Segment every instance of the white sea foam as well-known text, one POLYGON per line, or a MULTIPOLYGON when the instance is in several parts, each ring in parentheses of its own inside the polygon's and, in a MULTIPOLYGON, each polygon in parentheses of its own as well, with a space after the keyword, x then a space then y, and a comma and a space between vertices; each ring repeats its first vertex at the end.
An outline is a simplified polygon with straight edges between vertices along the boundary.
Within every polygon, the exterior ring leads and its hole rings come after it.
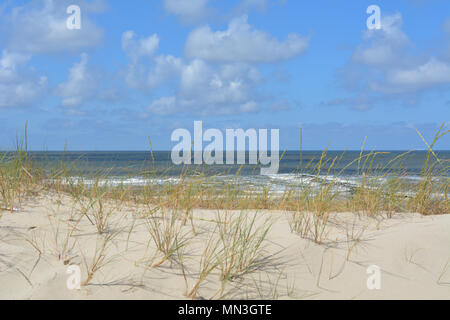
MULTIPOLYGON (((72 177, 64 179, 62 183, 66 185, 73 185, 82 184, 88 186, 96 185, 101 186, 131 186, 140 187, 156 185, 174 185, 183 182, 193 182, 199 179, 207 179, 201 181, 205 185, 211 185, 219 187, 233 183, 243 190, 258 193, 269 189, 269 193, 274 195, 281 194, 289 190, 301 190, 306 188, 310 191, 315 192, 325 185, 331 185, 331 191, 344 194, 350 192, 361 185, 363 181, 363 176, 337 176, 331 175, 325 176, 321 176, 306 174, 287 173, 264 176, 256 175, 245 175, 237 176, 232 174, 207 177, 188 176, 184 178, 176 177, 152 177, 150 178, 137 176, 135 177, 111 177, 99 179, 92 179, 84 177, 72 177)), ((376 184, 387 182, 388 178, 384 177, 370 176, 365 177, 376 184)), ((419 182, 422 178, 417 176, 406 176, 401 178, 414 184, 419 182)), ((414 194, 405 190, 403 194, 409 196, 414 194)))
MULTIPOLYGON (((182 179, 173 177, 161 178, 150 178, 136 177, 128 178, 114 177, 102 179, 92 179, 81 177, 72 177, 63 179, 62 184, 65 185, 74 185, 81 184, 85 185, 90 186, 97 184, 100 186, 113 186, 128 185, 135 186, 158 185, 162 185, 168 183, 178 183, 182 179)), ((55 182, 55 180, 47 180, 46 182, 50 183, 55 182)))

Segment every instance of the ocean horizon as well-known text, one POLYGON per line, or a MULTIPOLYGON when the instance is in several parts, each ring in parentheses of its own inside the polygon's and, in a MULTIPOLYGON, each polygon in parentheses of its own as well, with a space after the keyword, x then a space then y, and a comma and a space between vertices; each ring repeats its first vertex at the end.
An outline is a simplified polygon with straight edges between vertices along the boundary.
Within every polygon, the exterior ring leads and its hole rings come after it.
MULTIPOLYGON (((92 184, 97 181, 103 185, 117 186, 124 185, 140 187, 151 185, 175 184, 187 179, 206 178, 206 183, 224 186, 234 182, 241 188, 249 188, 257 192, 268 188, 275 193, 281 193, 291 188, 298 188, 330 182, 347 193, 359 185, 364 177, 369 176, 377 179, 381 182, 386 181, 391 177, 401 176, 405 183, 414 185, 422 179, 421 170, 427 155, 427 151, 381 151, 374 157, 368 157, 371 151, 328 151, 322 159, 322 151, 288 151, 283 154, 280 150, 280 160, 278 174, 260 175, 261 166, 248 164, 249 152, 245 153, 246 164, 220 165, 194 165, 176 165, 172 163, 170 151, 57 151, 28 152, 28 154, 42 169, 50 171, 64 166, 73 182, 92 184)), ((450 151, 435 151, 441 162, 445 163, 450 161, 450 151)), ((438 179, 449 179, 449 174, 448 170, 444 170, 438 179)), ((234 153, 236 160, 238 151, 234 153)))
MULTIPOLYGON (((151 169, 165 169, 166 174, 179 174, 181 169, 187 165, 173 165, 171 158, 171 151, 48 151, 28 151, 29 155, 40 164, 51 166, 64 161, 66 165, 81 168, 88 164, 90 169, 109 169, 112 175, 127 175, 131 173, 137 173, 151 169)), ((427 151, 380 150, 372 152, 377 154, 374 158, 371 166, 374 171, 389 169, 398 169, 409 175, 419 174, 427 155, 427 151), (391 162, 400 156, 401 160, 391 162)), ((356 161, 361 157, 367 157, 372 151, 356 151, 334 150, 327 151, 324 159, 329 162, 322 160, 325 169, 335 160, 332 170, 339 171, 344 175, 359 175, 364 160, 356 161)), ((280 161, 279 174, 297 172, 314 168, 319 163, 324 151, 304 150, 306 151, 280 151, 280 161)), ((209 169, 205 171, 214 174, 222 172, 229 172, 234 173, 240 168, 243 175, 255 175, 260 174, 256 169, 261 166, 248 164, 249 152, 245 151, 246 164, 242 165, 238 164, 208 165, 204 164, 200 165, 191 164, 189 167, 209 169)), ((442 162, 450 161, 450 150, 436 150, 435 153, 442 162)), ((235 152, 236 160, 238 152, 235 152)))

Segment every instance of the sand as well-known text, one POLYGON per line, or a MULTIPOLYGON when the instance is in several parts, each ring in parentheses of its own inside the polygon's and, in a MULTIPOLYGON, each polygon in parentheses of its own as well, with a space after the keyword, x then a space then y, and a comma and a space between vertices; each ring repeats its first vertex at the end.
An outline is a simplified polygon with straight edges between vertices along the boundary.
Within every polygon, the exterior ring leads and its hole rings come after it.
MULTIPOLYGON (((0 299, 186 299, 185 292, 191 290, 199 277, 200 256, 211 234, 218 233, 214 228, 217 214, 236 216, 241 213, 212 210, 193 210, 192 217, 180 230, 190 239, 185 249, 183 263, 186 275, 187 285, 179 263, 172 259, 155 268, 151 266, 161 259, 150 235, 144 218, 154 209, 132 205, 107 206, 105 212, 111 209, 112 214, 107 233, 99 236, 87 218, 83 217, 71 235, 67 236, 82 207, 65 195, 45 194, 27 201, 14 213, 3 212, 0 223, 0 299), (117 234, 108 244, 101 263, 88 285, 72 290, 66 284, 71 275, 66 272, 70 266, 80 266, 81 280, 86 278, 85 260, 88 266, 94 260, 96 248, 101 247, 102 240, 108 234, 117 234), (63 250, 67 238, 67 250, 63 250), (196 234, 194 238, 192 224, 196 234)), ((221 298, 226 299, 450 299, 450 215, 424 216, 417 214, 397 214, 389 219, 385 217, 371 218, 353 213, 332 213, 327 229, 327 238, 320 244, 291 232, 288 212, 260 211, 257 216, 259 225, 268 218, 273 223, 263 247, 263 251, 257 267, 227 283, 222 292, 218 273, 214 270, 200 286, 197 299, 221 298), (378 283, 368 270, 372 266, 379 267, 380 275, 378 283), (368 289, 368 284, 379 284, 379 288, 368 289)), ((255 211, 246 211, 245 215, 252 216, 255 211)), ((156 218, 160 212, 152 212, 156 218)))

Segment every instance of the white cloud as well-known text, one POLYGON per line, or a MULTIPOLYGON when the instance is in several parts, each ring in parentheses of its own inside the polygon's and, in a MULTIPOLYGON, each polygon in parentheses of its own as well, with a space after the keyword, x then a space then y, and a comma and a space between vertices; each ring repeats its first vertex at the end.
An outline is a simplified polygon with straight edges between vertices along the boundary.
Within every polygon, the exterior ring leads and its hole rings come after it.
POLYGON ((257 83, 258 79, 256 69, 245 65, 225 65, 215 69, 201 60, 194 60, 191 64, 185 67, 182 73, 180 90, 179 95, 182 100, 182 104, 194 109, 201 108, 196 111, 215 113, 218 109, 220 113, 227 113, 233 109, 238 112, 242 112, 242 110, 255 111, 256 107, 250 108, 246 104, 253 101, 252 87, 257 83))
MULTIPOLYGON (((35 0, 19 6, 14 6, 7 4, 3 7, 11 10, 0 10, 0 27, 4 33, 2 44, 5 49, 0 62, 0 107, 15 106, 25 106, 32 103, 36 104, 43 93, 47 91, 48 81, 44 76, 37 77, 33 75, 33 69, 26 66, 33 56, 43 54, 54 54, 75 52, 98 45, 102 39, 103 31, 89 20, 88 13, 96 13, 104 11, 107 7, 105 0, 95 0, 90 2, 66 0, 35 0), (73 4, 78 4, 81 8, 81 17, 82 21, 80 30, 69 30, 65 24, 69 16, 66 11, 67 7, 73 4)), ((87 82, 86 76, 77 83, 77 77, 81 77, 83 62, 71 71, 71 77, 68 83, 62 85, 58 88, 64 99, 62 104, 69 105, 76 104, 84 94, 77 92, 77 85, 89 89, 92 84, 87 82), (82 85, 81 81, 86 81, 82 85)))
POLYGON ((123 51, 135 61, 143 57, 151 57, 155 54, 159 47, 159 38, 157 34, 153 34, 152 36, 146 38, 136 39, 136 34, 132 31, 125 31, 122 36, 122 47, 123 51))
MULTIPOLYGON (((226 115, 258 112, 267 101, 262 100, 263 83, 264 77, 255 65, 261 63, 271 63, 291 58, 303 52, 308 44, 308 40, 296 34, 289 35, 287 40, 281 41, 264 32, 252 28, 247 22, 247 17, 245 16, 231 21, 226 31, 212 32, 209 27, 198 28, 189 35, 185 48, 186 58, 182 59, 169 55, 157 55, 159 41, 153 41, 153 46, 146 46, 152 50, 139 50, 141 41, 133 32, 129 31, 123 35, 123 51, 128 52, 134 52, 135 56, 128 55, 131 59, 125 70, 125 80, 128 86, 135 89, 140 89, 146 93, 150 92, 158 97, 149 104, 147 111, 154 114, 165 115, 180 113, 207 115, 226 115), (130 50, 128 44, 131 40, 136 49, 130 50), (163 91, 157 91, 157 87, 166 84, 163 91), (171 93, 167 94, 167 89, 173 89, 171 93), (141 59, 144 55, 147 59, 141 59)), ((147 39, 159 39, 156 34, 147 39)), ((256 5, 257 1, 251 4, 256 5)))
POLYGON ((132 31, 125 31, 122 36, 122 49, 131 60, 124 71, 125 82, 130 87, 134 89, 146 90, 159 86, 168 82, 172 79, 180 75, 183 65, 182 60, 171 55, 156 55, 159 48, 159 38, 157 34, 148 37, 140 38, 132 31))
POLYGON ((180 86, 175 96, 164 97, 156 100, 147 108, 150 112, 158 114, 170 114, 186 112, 197 114, 208 114, 213 115, 257 112, 259 108, 255 98, 256 94, 255 90, 256 86, 262 77, 256 69, 250 66, 243 64, 228 64, 216 67, 210 65, 201 59, 196 59, 189 64, 184 66, 181 73, 180 86))
POLYGON ((0 66, 2 71, 10 72, 12 71, 16 71, 19 66, 22 65, 26 64, 31 58, 31 56, 27 54, 23 54, 15 52, 11 52, 7 50, 4 50, 2 54, 2 58, 0 61, 0 66))
POLYGON ((402 30, 402 24, 403 22, 401 14, 395 14, 391 16, 386 16, 382 17, 381 30, 371 30, 365 31, 363 36, 364 42, 358 46, 353 55, 352 61, 374 67, 385 68, 403 62, 398 58, 403 55, 404 51, 409 43, 409 40, 402 30))
POLYGON ((166 55, 160 55, 154 59, 154 66, 150 71, 148 77, 147 82, 150 87, 155 87, 169 81, 176 76, 180 74, 183 67, 183 63, 181 59, 174 57, 170 55, 164 56, 166 55))
POLYGON ((67 107, 76 107, 82 105, 85 101, 94 97, 98 89, 97 85, 98 81, 93 73, 88 70, 88 58, 87 54, 82 54, 80 63, 75 63, 73 67, 69 70, 69 74, 67 82, 59 84, 56 91, 57 95, 62 97, 62 106, 67 107))
POLYGON ((308 46, 308 39, 301 36, 295 33, 289 34, 285 41, 281 41, 260 30, 253 29, 248 23, 246 15, 231 21, 227 30, 213 32, 209 26, 204 26, 192 31, 188 37, 185 48, 185 53, 188 58, 195 59, 202 59, 206 61, 217 62, 232 62, 269 63, 289 59, 304 52, 308 46))
POLYGON ((48 82, 47 77, 36 77, 24 67, 31 57, 27 55, 11 52, 4 50, 0 62, 0 108, 24 107, 36 102, 41 95, 47 90, 48 82))
POLYGON ((88 19, 88 14, 90 11, 97 12, 102 9, 102 1, 94 1, 88 6, 81 6, 82 22, 82 26, 80 30, 69 30, 66 26, 66 21, 69 16, 66 12, 66 8, 75 1, 66 0, 36 0, 28 3, 22 6, 12 8, 11 13, 5 16, 1 16, 2 23, 7 35, 6 46, 9 50, 32 54, 40 54, 70 52, 75 52, 98 45, 102 39, 103 31, 88 19))
POLYGON ((124 80, 127 86, 133 89, 138 89, 142 90, 147 89, 145 78, 146 78, 147 69, 142 65, 140 64, 132 63, 128 65, 127 65, 123 73, 124 80))
POLYGON ((424 89, 426 88, 444 84, 450 84, 450 65, 436 59, 437 58, 432 57, 425 63, 414 67, 410 69, 406 69, 394 70, 388 73, 387 78, 387 85, 385 90, 391 90, 388 88, 394 88, 408 90, 424 89))
POLYGON ((382 29, 364 31, 362 43, 357 46, 348 65, 340 70, 341 79, 349 92, 355 96, 335 100, 330 102, 331 105, 346 104, 360 110, 365 110, 388 99, 398 99, 406 105, 416 105, 421 94, 430 90, 438 90, 450 85, 450 61, 441 58, 437 58, 438 54, 415 54, 414 47, 402 29, 402 16, 398 14, 386 15, 382 18, 382 29))

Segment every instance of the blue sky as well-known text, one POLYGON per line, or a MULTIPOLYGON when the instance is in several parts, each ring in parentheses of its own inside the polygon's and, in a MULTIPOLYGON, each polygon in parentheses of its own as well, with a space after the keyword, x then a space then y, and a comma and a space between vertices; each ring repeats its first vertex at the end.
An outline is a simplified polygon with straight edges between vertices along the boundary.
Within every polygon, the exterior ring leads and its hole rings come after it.
MULTIPOLYGON (((193 120, 203 120, 205 128, 279 128, 281 148, 299 149, 299 127, 303 127, 303 148, 308 149, 359 149, 367 136, 366 148, 387 149, 422 149, 424 145, 416 132, 417 128, 430 140, 443 121, 448 123, 450 112, 450 4, 449 0, 344 1, 328 0, 306 1, 282 0, 134 0, 130 2, 115 0, 57 0, 7 1, 0 2, 0 146, 7 149, 28 120, 30 148, 36 150, 62 150, 67 142, 68 150, 148 150, 147 136, 151 137, 154 149, 167 150, 173 146, 170 137, 173 130, 179 128, 193 129, 193 120), (81 30, 68 30, 66 8, 73 3, 81 8, 81 30), (373 3, 381 8, 381 30, 368 30, 366 9, 373 3)), ((450 149, 450 137, 446 136, 436 146, 440 149, 450 149)))

